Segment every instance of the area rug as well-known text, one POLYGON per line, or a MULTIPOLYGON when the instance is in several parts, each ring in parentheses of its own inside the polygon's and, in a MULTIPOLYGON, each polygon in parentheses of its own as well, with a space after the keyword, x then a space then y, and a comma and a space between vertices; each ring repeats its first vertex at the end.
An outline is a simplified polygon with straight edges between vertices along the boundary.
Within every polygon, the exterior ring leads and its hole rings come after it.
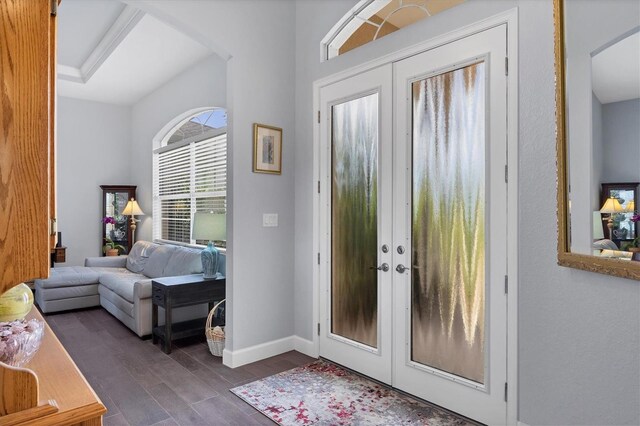
POLYGON ((233 393, 277 423, 284 426, 295 425, 429 425, 433 426, 472 425, 468 420, 409 397, 326 361, 317 361, 308 365, 296 368, 244 385, 231 389, 233 393))

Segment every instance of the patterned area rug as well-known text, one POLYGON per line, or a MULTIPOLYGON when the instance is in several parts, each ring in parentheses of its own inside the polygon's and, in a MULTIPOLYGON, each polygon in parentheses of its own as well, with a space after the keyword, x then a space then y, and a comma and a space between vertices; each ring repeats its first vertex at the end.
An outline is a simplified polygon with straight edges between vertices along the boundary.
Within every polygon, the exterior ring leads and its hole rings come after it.
POLYGON ((293 425, 428 425, 432 426, 473 425, 469 421, 438 408, 408 397, 328 362, 318 361, 311 364, 280 373, 254 382, 231 389, 232 392, 277 423, 284 426, 293 425))

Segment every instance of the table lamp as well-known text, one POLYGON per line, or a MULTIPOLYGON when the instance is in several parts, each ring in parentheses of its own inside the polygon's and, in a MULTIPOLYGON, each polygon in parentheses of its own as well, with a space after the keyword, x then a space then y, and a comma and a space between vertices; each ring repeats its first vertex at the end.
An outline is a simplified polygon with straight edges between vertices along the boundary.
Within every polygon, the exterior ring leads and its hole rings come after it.
POLYGON ((218 276, 219 254, 212 241, 222 241, 226 239, 226 214, 204 213, 195 213, 193 218, 192 239, 197 240, 204 240, 208 241, 207 247, 201 251, 201 256, 203 271, 203 278, 214 278, 218 276))
POLYGON ((130 226, 132 230, 132 237, 131 246, 135 242, 135 238, 136 222, 135 216, 140 216, 145 215, 134 198, 131 198, 128 202, 123 210, 122 209, 121 215, 130 216, 131 224, 130 226))
POLYGON ((627 203, 627 208, 626 206, 625 212, 629 212, 634 213, 635 211, 635 202, 636 201, 632 200, 627 203))
POLYGON ((612 234, 613 222, 613 214, 622 212, 624 210, 616 197, 608 197, 600 210, 601 213, 609 214, 608 223, 607 221, 607 226, 609 230, 609 239, 613 240, 612 234))
POLYGON ((594 211, 593 213, 593 217, 592 226, 593 232, 592 236, 593 240, 600 240, 604 238, 604 235, 602 223, 602 215, 600 211, 594 211))

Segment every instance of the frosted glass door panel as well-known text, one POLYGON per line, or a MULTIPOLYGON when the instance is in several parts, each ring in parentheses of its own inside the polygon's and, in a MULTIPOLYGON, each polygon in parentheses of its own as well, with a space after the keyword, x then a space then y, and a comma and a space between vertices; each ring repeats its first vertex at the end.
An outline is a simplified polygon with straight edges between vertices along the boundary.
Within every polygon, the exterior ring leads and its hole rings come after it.
POLYGON ((373 347, 377 347, 377 324, 378 286, 377 271, 371 268, 377 266, 378 212, 378 94, 376 93, 332 106, 331 129, 332 157, 331 252, 331 333, 373 347))
POLYGON ((412 125, 412 255, 411 332, 412 338, 411 359, 416 362, 484 384, 485 358, 485 115, 485 64, 481 62, 412 83, 413 120, 412 125))

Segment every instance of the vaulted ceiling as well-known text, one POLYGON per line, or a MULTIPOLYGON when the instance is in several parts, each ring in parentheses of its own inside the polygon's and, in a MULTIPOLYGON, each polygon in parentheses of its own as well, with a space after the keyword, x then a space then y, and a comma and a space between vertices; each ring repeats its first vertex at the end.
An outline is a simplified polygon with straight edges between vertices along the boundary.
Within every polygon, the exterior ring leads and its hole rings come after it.
POLYGON ((604 104, 640 98, 640 32, 635 32, 604 49, 592 57, 592 74, 593 90, 600 102, 604 104))
POLYGON ((210 50, 191 38, 133 7, 115 0, 66 0, 60 4, 58 12, 58 94, 62 96, 115 104, 133 104, 171 79, 211 54, 210 50))

